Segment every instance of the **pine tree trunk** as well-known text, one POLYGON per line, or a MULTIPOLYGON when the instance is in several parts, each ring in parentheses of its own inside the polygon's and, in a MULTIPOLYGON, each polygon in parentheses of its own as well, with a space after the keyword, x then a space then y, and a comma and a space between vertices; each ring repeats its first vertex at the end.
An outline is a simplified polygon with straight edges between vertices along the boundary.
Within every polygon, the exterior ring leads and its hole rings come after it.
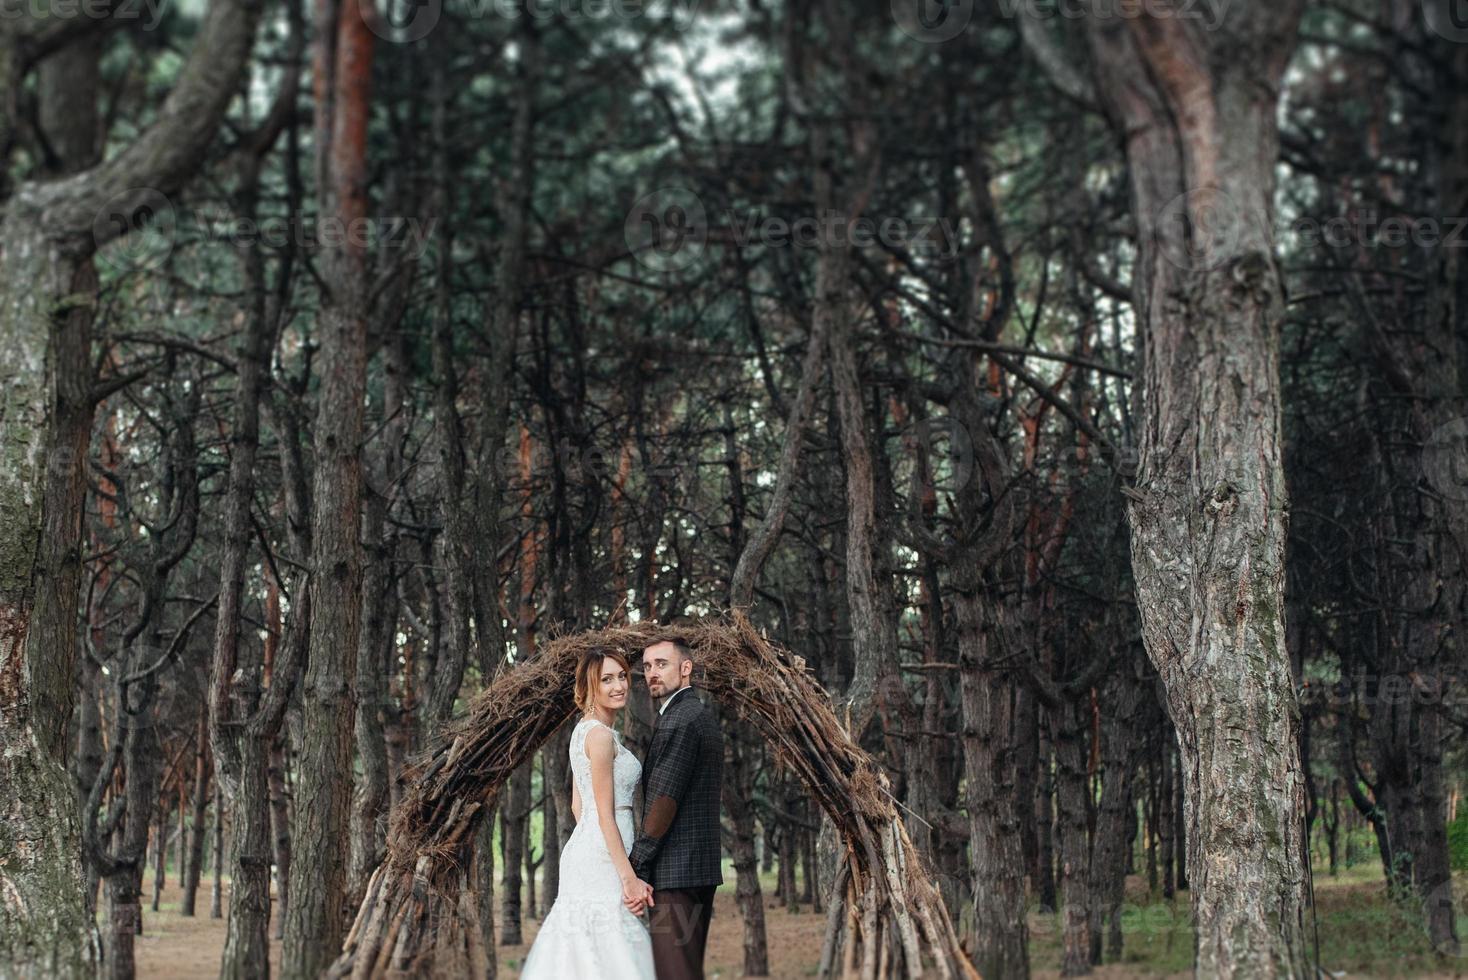
POLYGON ((153 861, 154 877, 150 907, 152 912, 158 912, 162 894, 166 882, 167 845, 168 843, 168 811, 160 806, 154 833, 154 848, 153 861))
POLYGON ((950 411, 957 424, 972 436, 976 472, 957 489, 957 511, 968 532, 947 557, 953 571, 953 624, 960 670, 965 800, 969 825, 969 850, 972 869, 973 918, 962 927, 976 968, 984 977, 1028 977, 1029 971, 1025 870, 1020 821, 1031 818, 1030 801, 1019 798, 1014 724, 1015 682, 1013 672, 995 667, 996 610, 985 607, 989 570, 999 552, 1007 548, 1014 515, 995 514, 996 502, 1007 496, 1007 466, 991 436, 976 384, 977 365, 970 351, 953 358, 949 363, 950 411))
MULTIPOLYGON (((0 418, 0 511, 6 515, 0 543, 0 745, 0 784, 8 789, 0 806, 0 893, 0 959, 15 976, 81 976, 91 973, 98 951, 85 893, 76 796, 62 763, 75 676, 77 589, 81 552, 81 506, 86 484, 85 454, 94 399, 89 329, 97 290, 88 255, 134 225, 141 202, 176 192, 201 161, 247 61, 259 8, 252 0, 213 0, 168 98, 125 152, 72 175, 10 187, 0 237, 0 338, 9 366, 0 418)), ((80 112, 52 132, 63 154, 76 152, 71 136, 90 144, 96 135, 80 112)), ((6 38, 6 85, 25 81, 13 40, 6 38)), ((6 26, 7 35, 37 28, 29 14, 6 26)))
POLYGON ((765 976, 769 974, 769 961, 763 902, 758 874, 758 863, 755 851, 755 818, 749 802, 753 796, 753 778, 746 731, 741 727, 727 733, 725 777, 722 792, 723 805, 730 825, 729 846, 731 860, 736 876, 735 899, 744 923, 743 936, 743 975, 748 976, 765 976))
POLYGON ((213 770, 207 721, 207 710, 201 712, 196 732, 196 755, 185 855, 181 883, 182 888, 180 914, 187 917, 195 916, 198 889, 201 877, 205 837, 207 833, 206 819, 213 770))
POLYGON ((508 782, 504 802, 501 808, 501 834, 503 853, 503 867, 501 883, 501 926, 499 942, 503 945, 518 945, 522 943, 522 869, 525 858, 526 827, 530 810, 532 760, 518 770, 508 782))
POLYGON ((42 237, 38 214, 27 220, 14 201, 0 241, 0 340, 12 365, 0 420, 0 508, 7 516, 0 559, 0 745, 0 785, 7 787, 0 805, 0 888, 9 898, 0 904, 0 959, 21 976, 81 977, 96 959, 96 936, 85 897, 77 803, 57 740, 68 720, 75 646, 63 638, 75 633, 76 592, 69 572, 42 584, 53 599, 42 599, 33 588, 33 575, 65 550, 80 545, 84 434, 66 420, 82 410, 75 399, 83 398, 90 419, 90 345, 69 312, 74 306, 89 316, 85 292, 67 301, 79 271, 42 237), (52 621, 65 612, 65 630, 52 621), (59 629, 54 635, 41 632, 49 624, 59 629), (58 401, 62 410, 53 418, 51 409, 58 401))
POLYGON ((1121 919, 1128 859, 1133 852, 1135 813, 1134 779, 1136 760, 1136 729, 1141 719, 1143 699, 1151 696, 1142 688, 1132 656, 1123 654, 1108 681, 1101 703, 1103 707, 1101 756, 1102 768, 1102 791, 1097 809, 1096 832, 1091 857, 1089 886, 1091 909, 1091 963, 1101 964, 1103 940, 1107 962, 1121 961, 1123 939, 1121 919))
MULTIPOLYGON (((356 688, 358 703, 355 726, 355 740, 361 773, 353 803, 351 822, 351 857, 346 908, 359 905, 370 877, 385 853, 388 777, 384 714, 388 696, 385 683, 397 617, 391 614, 389 573, 392 547, 385 540, 387 501, 377 488, 368 490, 363 523, 365 558, 361 598, 361 630, 357 653, 356 688)), ((384 489, 389 485, 392 475, 384 463, 376 481, 384 489)), ((384 406, 384 418, 393 419, 395 406, 384 406)), ((392 442, 392 432, 387 432, 383 441, 392 442)))
POLYGON ((271 845, 267 773, 266 745, 261 739, 247 738, 241 740, 239 767, 231 797, 230 873, 231 883, 227 928, 220 969, 221 980, 251 980, 269 975, 269 944, 267 936, 270 917, 271 845))
POLYGON ((551 787, 556 779, 566 777, 564 766, 558 771, 551 759, 556 753, 558 739, 553 738, 541 753, 543 778, 542 811, 543 843, 542 865, 544 869, 541 887, 541 906, 548 911, 553 905, 559 890, 559 874, 561 834, 559 828, 559 814, 551 787))
MULTIPOLYGON (((60 787, 73 688, 87 450, 93 413, 91 345, 96 279, 90 259, 69 256, 46 240, 38 214, 25 214, 23 190, 0 229, 0 339, 14 368, 0 412, 0 512, 6 515, 0 559, 0 741, 9 748, 0 764, 0 783, 7 798, 0 811, 0 890, 11 896, 0 904, 0 958, 22 976, 80 976, 96 960, 97 940, 81 870, 76 798, 60 787)), ((61 51, 42 71, 43 118, 72 172, 86 165, 95 134, 76 131, 95 119, 96 92, 84 84, 96 75, 96 50, 90 47, 77 56, 61 51), (72 73, 72 85, 56 76, 72 73)))
MULTIPOLYGON (((528 817, 524 824, 525 838, 523 847, 524 863, 525 900, 523 910, 523 917, 537 919, 542 917, 538 900, 537 871, 543 862, 543 858, 537 859, 534 855, 531 833, 531 823, 528 817)), ((534 759, 529 762, 533 774, 534 759)))
MULTIPOLYGON (((516 945, 523 941, 522 920, 524 915, 533 916, 536 905, 534 868, 530 853, 530 822, 534 760, 533 756, 510 780, 501 813, 504 855, 501 944, 516 945), (527 897, 522 904, 522 883, 527 897)), ((519 428, 518 473, 523 488, 520 504, 520 517, 530 531, 522 535, 517 566, 519 580, 516 613, 517 662, 527 662, 535 653, 537 613, 534 603, 541 537, 532 499, 534 444, 529 427, 522 423, 519 428)))
POLYGON ((546 910, 552 906, 559 891, 559 859, 576 824, 571 810, 570 775, 568 758, 570 729, 566 726, 548 741, 544 765, 546 776, 544 827, 546 870, 542 901, 546 910))
MULTIPOLYGON (((316 368, 320 379, 314 431, 315 468, 311 496, 311 609, 308 659, 303 679, 301 736, 298 753, 297 808, 281 974, 292 980, 313 980, 329 967, 339 953, 351 910, 345 905, 348 877, 355 713, 354 683, 361 622, 363 560, 360 533, 363 496, 361 451, 365 410, 368 287, 363 236, 347 235, 340 246, 326 249, 321 266, 328 292, 318 317, 316 368)), ((318 191, 323 213, 340 219, 346 228, 363 227, 368 215, 367 129, 374 38, 360 0, 318 0, 317 93, 329 93, 325 104, 317 104, 318 191)))
POLYGON ((1037 879, 1034 885, 1041 912, 1055 913, 1058 909, 1055 870, 1055 829, 1054 783, 1052 763, 1053 754, 1052 741, 1047 725, 1040 724, 1038 728, 1038 752, 1037 759, 1039 771, 1033 808, 1037 839, 1037 879))
POLYGON ((1134 572, 1146 650, 1162 678, 1182 754, 1199 977, 1305 976, 1305 857, 1302 838, 1303 784, 1298 748, 1299 717, 1283 625, 1284 548, 1288 501, 1282 466, 1278 333, 1283 310, 1280 275, 1271 253, 1279 83, 1294 46, 1301 0, 1231 8, 1211 31, 1163 12, 1127 19, 1091 19, 1089 31, 1103 102, 1127 153, 1139 252, 1131 280, 1142 351, 1140 461, 1129 508, 1134 572))
POLYGON ((476 850, 474 871, 477 879, 474 883, 477 901, 478 924, 482 946, 485 952, 486 968, 480 976, 485 980, 496 980, 498 969, 498 959, 494 954, 495 942, 494 919, 494 894, 495 852, 493 842, 495 822, 495 815, 492 810, 481 823, 477 832, 479 842, 476 850))
POLYGON ((224 854, 224 821, 223 817, 224 801, 220 784, 216 780, 213 804, 213 816, 211 834, 211 870, 212 878, 210 912, 210 919, 217 919, 223 916, 222 882, 224 854))
POLYGON ((271 739, 267 777, 277 893, 272 939, 283 940, 285 920, 288 912, 291 857, 291 835, 285 775, 286 766, 283 736, 278 732, 271 739))
POLYGON ((1091 912, 1088 885, 1091 851, 1087 828, 1090 805, 1086 760, 1086 730, 1074 698, 1067 698, 1049 714, 1055 745, 1060 880, 1059 884, 1063 935, 1062 976, 1075 976, 1089 973, 1091 965, 1091 912))
MULTIPOLYGON (((220 974, 233 980, 269 975, 270 880, 272 859, 268 789, 269 758, 295 678, 296 668, 277 664, 280 639, 278 584, 272 577, 267 587, 267 634, 261 649, 244 628, 245 580, 252 540, 252 520, 262 403, 269 379, 269 362, 279 309, 268 304, 264 253, 259 243, 251 243, 240 255, 245 288, 244 327, 235 352, 237 381, 230 430, 230 463, 225 491, 219 600, 210 670, 208 707, 215 780, 214 888, 210 917, 221 916, 221 875, 226 856, 222 830, 223 809, 230 809, 231 831, 227 855, 231 876, 231 892, 220 974)), ((308 554, 304 503, 300 500, 299 443, 293 428, 279 431, 282 476, 289 505, 288 540, 296 555, 308 554)), ((255 221, 263 156, 279 132, 251 134, 258 151, 242 157, 232 206, 242 220, 255 221)), ((311 604, 304 572, 293 572, 291 637, 284 644, 297 653, 288 663, 297 663, 311 604)), ((279 99, 288 102, 294 97, 297 76, 292 72, 284 82, 279 99)), ((292 37, 300 44, 301 26, 292 22, 292 37)))
POLYGON ((990 657, 983 628, 978 621, 977 596, 960 594, 953 603, 960 653, 966 664, 962 678, 967 804, 970 825, 974 903, 973 922, 965 929, 975 966, 984 977, 1027 977, 1029 973, 1023 857, 1018 825, 1020 816, 1013 808, 1012 754, 1007 742, 1010 730, 1011 682, 998 672, 978 668, 990 657))
POLYGON ((1157 759, 1157 834, 1162 870, 1162 893, 1164 898, 1170 900, 1175 896, 1176 884, 1174 865, 1175 844, 1174 840, 1173 783, 1172 748, 1173 738, 1169 729, 1162 737, 1162 747, 1157 759))

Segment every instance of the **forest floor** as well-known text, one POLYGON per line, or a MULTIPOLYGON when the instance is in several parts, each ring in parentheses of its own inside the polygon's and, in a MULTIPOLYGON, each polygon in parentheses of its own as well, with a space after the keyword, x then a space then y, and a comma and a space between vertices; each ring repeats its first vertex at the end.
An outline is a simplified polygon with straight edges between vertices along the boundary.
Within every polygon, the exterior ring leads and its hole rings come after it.
MULTIPOLYGON (((1451 960, 1434 956, 1415 922, 1393 907, 1383 893, 1379 867, 1362 863, 1334 878, 1322 874, 1316 881, 1321 965, 1333 978, 1414 978, 1433 980, 1468 977, 1468 915, 1464 911, 1468 874, 1455 875, 1455 895, 1459 903, 1459 935, 1465 939, 1464 955, 1451 960)), ((1185 892, 1178 903, 1149 897, 1144 878, 1129 878, 1123 924, 1125 951, 1122 960, 1099 967, 1090 975, 1106 980, 1134 977, 1181 978, 1191 976, 1192 935, 1185 892)), ((143 980, 197 980, 216 976, 225 935, 225 920, 208 918, 208 882, 200 890, 199 905, 204 914, 191 919, 179 916, 176 883, 170 879, 159 913, 144 912, 145 934, 137 939, 137 976, 143 980)), ((824 916, 808 910, 795 915, 767 899, 766 917, 772 978, 787 980, 815 976, 823 936, 824 916)), ((709 978, 742 976, 742 928, 731 885, 718 893, 707 960, 709 978)), ((1032 960, 1036 980, 1058 978, 1061 946, 1057 917, 1034 910, 1030 917, 1032 960)), ((515 978, 529 945, 498 947, 500 977, 515 978)), ((540 922, 528 918, 525 925, 527 945, 540 922)), ((279 942, 272 942, 272 965, 279 967, 279 942)), ((765 882, 767 896, 774 882, 765 882)))
MULTIPOLYGON (((170 880, 162 895, 159 913, 144 911, 144 934, 136 939, 137 977, 141 980, 198 980, 217 976, 225 938, 225 920, 208 918, 209 883, 202 884, 198 898, 199 916, 187 919, 179 914, 179 895, 175 881, 170 880)), ((794 980, 816 975, 824 932, 824 915, 812 913, 808 904, 796 915, 767 899, 766 919, 771 977, 775 980, 794 980)), ((743 950, 742 919, 736 907, 731 877, 726 887, 718 891, 706 958, 708 978, 742 976, 743 950)), ((498 947, 499 977, 515 978, 541 922, 527 918, 523 927, 525 944, 498 947)), ((279 972, 280 942, 271 941, 272 972, 279 972)), ((151 876, 145 884, 145 894, 151 897, 151 876)), ((227 904, 229 882, 224 883, 227 904)), ((766 883, 767 895, 773 880, 766 883)))

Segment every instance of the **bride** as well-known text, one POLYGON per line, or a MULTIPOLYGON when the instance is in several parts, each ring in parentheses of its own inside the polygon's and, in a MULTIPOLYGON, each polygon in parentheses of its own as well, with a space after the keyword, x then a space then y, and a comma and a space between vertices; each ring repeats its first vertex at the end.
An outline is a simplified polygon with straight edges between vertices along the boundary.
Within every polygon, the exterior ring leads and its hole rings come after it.
POLYGON ((575 703, 583 714, 570 736, 569 759, 573 776, 572 807, 577 823, 560 856, 559 894, 545 919, 523 967, 522 980, 570 980, 574 978, 608 978, 612 980, 651 980, 655 977, 650 936, 642 921, 624 906, 623 895, 644 896, 647 886, 638 880, 627 857, 633 841, 632 799, 641 774, 641 763, 620 742, 610 723, 626 704, 630 687, 628 662, 619 651, 597 647, 583 654, 575 674, 575 703))

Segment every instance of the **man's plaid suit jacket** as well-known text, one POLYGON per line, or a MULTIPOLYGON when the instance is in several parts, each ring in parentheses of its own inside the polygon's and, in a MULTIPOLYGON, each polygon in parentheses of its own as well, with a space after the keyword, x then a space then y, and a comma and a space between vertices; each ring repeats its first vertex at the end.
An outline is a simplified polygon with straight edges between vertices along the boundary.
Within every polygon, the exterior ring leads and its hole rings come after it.
POLYGON ((643 822, 628 859, 639 877, 658 890, 694 888, 722 884, 719 808, 724 747, 722 733, 713 712, 690 690, 674 697, 658 720, 643 769, 643 822))

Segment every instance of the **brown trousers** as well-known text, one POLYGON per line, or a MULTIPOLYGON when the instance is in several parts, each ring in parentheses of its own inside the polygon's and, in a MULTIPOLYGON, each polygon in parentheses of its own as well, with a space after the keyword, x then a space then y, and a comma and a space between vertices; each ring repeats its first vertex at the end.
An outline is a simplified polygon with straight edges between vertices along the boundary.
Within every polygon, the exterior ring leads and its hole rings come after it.
POLYGON ((654 890, 654 904, 648 911, 654 963, 657 980, 704 980, 704 957, 710 920, 712 915, 715 885, 685 890, 654 890))

